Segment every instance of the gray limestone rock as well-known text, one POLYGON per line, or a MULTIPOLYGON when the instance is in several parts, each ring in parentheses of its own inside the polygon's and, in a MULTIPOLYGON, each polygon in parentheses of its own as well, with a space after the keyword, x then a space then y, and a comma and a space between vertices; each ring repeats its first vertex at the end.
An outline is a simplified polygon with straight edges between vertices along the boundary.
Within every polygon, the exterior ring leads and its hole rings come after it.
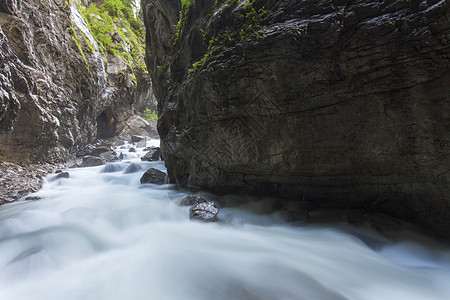
POLYGON ((82 162, 82 167, 89 167, 102 165, 104 164, 101 158, 92 156, 84 156, 82 162))
POLYGON ((449 11, 445 1, 422 2, 416 1, 321 1, 278 1, 256 0, 249 5, 220 1, 196 1, 190 8, 177 42, 173 43, 176 22, 165 22, 178 16, 180 8, 174 1, 144 0, 142 4, 147 32, 147 59, 158 101, 158 129, 170 182, 186 187, 224 193, 241 191, 304 201, 308 208, 362 208, 381 211, 419 223, 439 234, 450 239, 450 84, 448 35, 450 28, 448 20, 449 11), (248 18, 250 10, 263 8, 264 12, 253 18, 248 18))

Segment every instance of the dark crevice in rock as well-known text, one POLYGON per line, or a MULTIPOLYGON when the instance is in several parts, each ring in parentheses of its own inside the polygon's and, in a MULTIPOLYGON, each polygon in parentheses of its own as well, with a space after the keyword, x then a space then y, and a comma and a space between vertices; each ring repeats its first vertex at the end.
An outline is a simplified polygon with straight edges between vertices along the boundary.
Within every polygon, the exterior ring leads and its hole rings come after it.
POLYGON ((111 108, 107 108, 96 118, 97 126, 97 138, 101 139, 105 139, 114 137, 116 134, 116 123, 113 112, 111 108))

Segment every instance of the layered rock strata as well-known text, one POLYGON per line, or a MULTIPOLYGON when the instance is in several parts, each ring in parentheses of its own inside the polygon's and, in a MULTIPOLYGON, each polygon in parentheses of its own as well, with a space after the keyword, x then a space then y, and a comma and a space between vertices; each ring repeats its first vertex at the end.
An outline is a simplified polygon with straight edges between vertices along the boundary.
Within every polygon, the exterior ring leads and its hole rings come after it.
POLYGON ((147 63, 154 76, 154 87, 159 103, 160 118, 158 126, 170 181, 181 186, 218 192, 246 192, 277 196, 296 201, 299 207, 311 209, 322 207, 361 208, 387 212, 422 224, 443 236, 450 237, 450 83, 449 10, 447 1, 331 1, 293 0, 215 1, 199 0, 182 8, 179 1, 142 0, 147 31, 147 63))

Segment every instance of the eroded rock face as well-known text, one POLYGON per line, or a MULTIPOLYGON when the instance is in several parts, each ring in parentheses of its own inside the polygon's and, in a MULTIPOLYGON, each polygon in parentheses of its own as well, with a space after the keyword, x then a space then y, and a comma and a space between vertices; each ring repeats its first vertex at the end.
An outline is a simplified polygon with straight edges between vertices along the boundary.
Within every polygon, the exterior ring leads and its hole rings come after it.
MULTIPOLYGON (((147 106, 154 107, 149 75, 133 72, 120 56, 101 54, 98 47, 78 9, 77 1, 86 6, 93 1, 36 0, 7 0, 0 3, 0 162, 9 162, 7 172, 14 174, 15 169, 29 166, 31 176, 34 170, 31 164, 41 164, 51 171, 47 164, 65 163, 86 145, 98 139, 109 138, 127 130, 126 121, 134 112, 147 106)), ((19 182, 8 181, 8 189, 13 190, 18 189, 14 193, 0 189, 0 193, 14 197, 5 201, 15 200, 24 193, 23 184, 19 182)), ((35 183, 29 185, 29 191, 35 190, 35 183)))
POLYGON ((155 75, 154 86, 158 96, 160 116, 158 127, 170 182, 184 186, 220 192, 242 191, 275 195, 300 201, 308 208, 325 207, 368 208, 386 212, 421 223, 443 236, 450 237, 450 134, 449 9, 446 1, 280 1, 262 0, 250 1, 250 5, 227 4, 223 1, 198 1, 190 7, 179 38, 171 49, 164 48, 175 29, 165 22, 179 15, 175 5, 167 7, 166 1, 144 0, 143 5, 148 41, 148 66, 155 75), (155 25, 160 31, 149 30, 155 25), (159 49, 166 49, 163 57, 159 49))
MULTIPOLYGON (((150 98, 149 86, 143 87, 148 78, 137 78, 136 82, 132 82, 129 68, 119 56, 109 55, 103 58, 75 4, 60 0, 9 0, 0 4, 0 55, 1 59, 0 72, 2 79, 0 85, 0 160, 19 163, 66 162, 77 149, 99 138, 108 138, 120 133, 125 128, 124 121, 150 98), (92 49, 88 48, 86 40, 91 44, 92 49)), ((142 77, 148 76, 144 74, 138 74, 142 77)))

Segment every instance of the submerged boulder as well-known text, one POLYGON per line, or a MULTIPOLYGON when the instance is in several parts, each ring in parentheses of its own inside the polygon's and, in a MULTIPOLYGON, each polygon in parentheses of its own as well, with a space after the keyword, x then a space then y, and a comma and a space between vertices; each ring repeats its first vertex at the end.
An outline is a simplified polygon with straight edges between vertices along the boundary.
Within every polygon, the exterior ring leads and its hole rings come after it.
POLYGON ((107 173, 111 173, 121 171, 122 169, 121 165, 117 163, 109 163, 111 164, 106 164, 102 171, 102 172, 107 173))
POLYGON ((161 185, 165 183, 166 173, 154 168, 150 168, 150 169, 146 171, 143 175, 140 180, 141 184, 148 183, 158 184, 161 185))
POLYGON ((207 200, 202 197, 194 195, 190 195, 185 197, 180 201, 178 205, 181 206, 193 206, 198 204, 207 202, 207 200))
POLYGON ((200 203, 193 206, 190 210, 190 219, 203 221, 208 222, 213 222, 217 221, 217 215, 219 211, 214 202, 203 202, 205 203, 200 203))
POLYGON ((82 167, 89 167, 102 165, 104 164, 101 158, 93 156, 84 156, 83 159, 81 166, 82 167))
POLYGON ((70 177, 70 174, 67 172, 61 172, 57 174, 55 178, 55 179, 68 178, 70 177))
POLYGON ((102 153, 98 156, 105 162, 114 162, 119 160, 119 159, 114 151, 108 151, 106 152, 102 153))
POLYGON ((128 166, 127 166, 123 172, 124 174, 128 174, 135 173, 141 170, 141 167, 137 164, 133 163, 128 166))
POLYGON ((90 151, 89 155, 94 156, 100 157, 101 154, 109 152, 114 152, 114 151, 111 147, 107 146, 98 146, 90 151))

